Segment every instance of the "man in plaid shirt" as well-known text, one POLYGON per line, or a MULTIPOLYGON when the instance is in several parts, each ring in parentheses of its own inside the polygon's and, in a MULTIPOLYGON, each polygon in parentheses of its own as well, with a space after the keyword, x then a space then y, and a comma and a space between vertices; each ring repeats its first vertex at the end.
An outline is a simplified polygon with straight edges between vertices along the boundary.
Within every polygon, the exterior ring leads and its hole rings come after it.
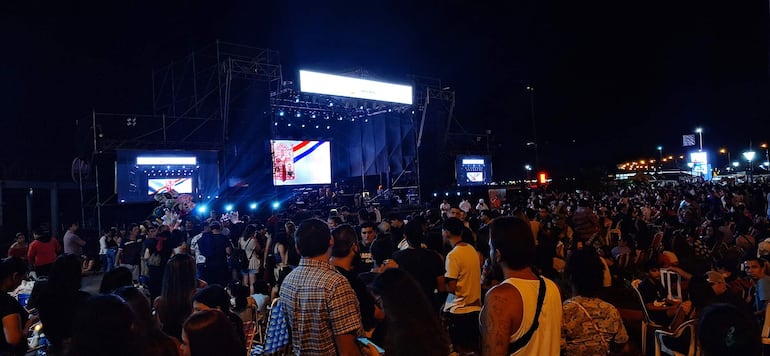
POLYGON ((287 318, 291 332, 294 354, 299 355, 361 355, 354 338, 363 333, 358 301, 350 284, 329 262, 334 241, 327 224, 320 219, 307 219, 300 224, 295 234, 296 245, 302 257, 298 266, 285 279, 280 288, 280 296, 284 314, 287 318))

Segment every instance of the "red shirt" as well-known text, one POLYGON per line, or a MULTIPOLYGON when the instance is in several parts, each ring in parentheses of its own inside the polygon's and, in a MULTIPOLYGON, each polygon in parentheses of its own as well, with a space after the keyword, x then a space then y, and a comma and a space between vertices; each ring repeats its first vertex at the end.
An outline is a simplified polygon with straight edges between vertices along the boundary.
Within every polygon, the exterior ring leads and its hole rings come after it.
POLYGON ((35 239, 29 246, 29 249, 27 254, 29 262, 33 266, 41 266, 53 263, 56 259, 58 254, 61 250, 59 243, 55 237, 51 237, 50 241, 45 243, 35 239))
POLYGON ((21 246, 15 243, 11 246, 8 251, 8 257, 15 257, 23 259, 27 259, 27 257, 29 245, 27 245, 21 246))

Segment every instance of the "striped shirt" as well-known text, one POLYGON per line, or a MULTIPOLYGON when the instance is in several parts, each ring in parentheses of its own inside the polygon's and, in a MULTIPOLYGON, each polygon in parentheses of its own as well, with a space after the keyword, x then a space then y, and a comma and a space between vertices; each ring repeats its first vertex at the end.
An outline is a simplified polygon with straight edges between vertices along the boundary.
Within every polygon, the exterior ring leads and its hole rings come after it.
POLYGON ((362 328, 361 319, 358 302, 355 293, 346 279, 328 262, 307 259, 303 258, 297 267, 286 277, 281 286, 280 293, 284 313, 288 320, 291 331, 293 348, 296 355, 332 355, 337 354, 334 336, 350 333, 361 334, 362 328))

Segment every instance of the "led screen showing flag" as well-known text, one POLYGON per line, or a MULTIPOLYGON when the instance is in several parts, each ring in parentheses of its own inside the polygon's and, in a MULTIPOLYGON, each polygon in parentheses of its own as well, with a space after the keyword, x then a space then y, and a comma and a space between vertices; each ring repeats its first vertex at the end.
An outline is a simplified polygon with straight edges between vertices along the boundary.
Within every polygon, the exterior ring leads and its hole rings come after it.
POLYGON ((330 144, 328 141, 290 140, 272 140, 271 145, 273 176, 273 184, 277 186, 284 185, 296 185, 331 184, 331 155, 330 144))
POLYGON ((488 156, 467 156, 461 155, 457 157, 456 166, 455 165, 457 185, 460 186, 483 185, 491 182, 492 173, 491 162, 488 156))
POLYGON ((193 192, 193 185, 191 176, 184 178, 156 178, 148 179, 148 195, 153 195, 157 193, 161 193, 168 192, 172 190, 176 191, 178 193, 186 193, 188 194, 193 192))
POLYGON ((695 146, 696 144, 695 135, 693 134, 689 134, 687 135, 683 135, 682 138, 682 145, 686 147, 687 146, 695 146))

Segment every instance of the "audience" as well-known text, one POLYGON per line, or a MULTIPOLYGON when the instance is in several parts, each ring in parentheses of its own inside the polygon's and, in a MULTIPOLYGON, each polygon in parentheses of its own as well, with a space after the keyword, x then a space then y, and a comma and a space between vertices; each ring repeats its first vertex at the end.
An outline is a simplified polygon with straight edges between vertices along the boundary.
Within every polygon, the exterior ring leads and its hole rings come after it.
POLYGON ((243 356, 244 350, 231 324, 225 314, 218 310, 214 309, 209 309, 196 312, 189 316, 184 323, 180 351, 181 356, 209 356, 213 355, 224 356, 243 356))
MULTIPOLYGON (((387 270, 378 275, 371 286, 371 290, 379 307, 385 312, 385 328, 384 347, 387 355, 426 355, 444 356, 449 355, 449 337, 442 329, 438 316, 432 311, 432 304, 422 291, 418 283, 405 271, 397 268, 387 270)), ((370 347, 368 352, 373 353, 370 347)))
POLYGON ((154 307, 164 333, 181 341, 182 331, 182 326, 185 320, 192 312, 192 300, 198 286, 198 282, 196 278, 195 260, 190 255, 175 255, 169 261, 165 268, 164 278, 161 291, 161 295, 154 300, 154 307))
POLYGON ((132 332, 133 318, 132 311, 123 299, 115 295, 97 295, 84 302, 75 315, 71 349, 66 355, 81 356, 100 356, 105 355, 130 356, 138 354, 136 335, 132 332))
POLYGON ((629 340, 625 327, 618 311, 614 306, 597 297, 602 287, 603 272, 605 268, 594 249, 586 248, 576 251, 568 259, 566 269, 573 292, 573 297, 564 301, 562 319, 562 347, 565 351, 564 355, 605 355, 623 348, 629 340))
POLYGON ((160 328, 158 320, 153 316, 149 301, 146 295, 136 287, 130 286, 124 286, 117 289, 114 294, 124 299, 132 312, 133 318, 133 324, 132 331, 136 343, 135 347, 139 354, 147 356, 175 356, 179 355, 178 340, 166 335, 160 328))
POLYGON ((236 333, 244 350, 246 344, 243 326, 243 322, 240 317, 232 312, 231 309, 230 298, 227 292, 222 286, 216 285, 210 285, 197 291, 193 298, 193 311, 196 312, 211 309, 216 309, 224 313, 227 317, 236 333))
POLYGON ((3 336, 0 340, 0 354, 7 355, 25 355, 27 349, 26 336, 26 332, 29 328, 36 318, 29 318, 28 313, 20 303, 9 294, 21 285, 22 281, 27 279, 29 270, 26 261, 16 257, 10 257, 0 261, 0 288, 3 292, 0 296, 0 318, 2 318, 2 324, 3 336))
MULTIPOLYGON (((441 354, 480 351, 484 354, 527 353, 556 354, 560 339, 565 354, 618 352, 629 338, 618 315, 631 316, 625 310, 641 308, 629 286, 637 286, 653 319, 672 330, 691 318, 705 321, 712 307, 725 302, 742 311, 754 311, 754 326, 760 326, 768 300, 768 264, 758 257, 770 255, 770 225, 765 218, 768 184, 680 182, 677 186, 641 183, 588 191, 559 191, 552 186, 525 189, 492 199, 489 211, 443 204, 444 219, 436 208, 412 212, 357 206, 358 218, 345 206, 325 214, 319 210, 283 209, 266 221, 271 233, 266 236, 261 224, 245 216, 213 214, 205 226, 215 228, 196 237, 191 220, 170 227, 145 220, 142 229, 159 234, 145 238, 133 225, 129 232, 111 227, 108 234, 121 249, 116 263, 130 268, 105 269, 98 292, 122 295, 132 313, 131 332, 114 344, 131 341, 130 350, 149 355, 172 355, 179 352, 174 344, 189 338, 181 350, 189 354, 207 352, 204 346, 183 333, 183 326, 194 310, 217 309, 229 320, 240 352, 245 344, 242 321, 254 321, 258 311, 266 316, 271 297, 281 296, 281 309, 292 330, 294 352, 309 354, 377 352, 353 341, 364 334, 391 353, 441 354), (232 242, 250 257, 250 267, 239 266, 226 275, 219 270, 232 242), (670 301, 661 277, 661 267, 679 274, 682 295, 670 301), (229 284, 228 293, 216 284, 208 288, 195 277, 200 268, 209 280, 229 284), (448 313, 445 326, 433 325, 441 303, 448 313), (148 290, 159 295, 150 305, 144 295, 148 290), (143 260, 131 250, 142 245, 143 260), (149 270, 139 272, 139 262, 149 263, 149 270), (568 283, 572 286, 559 292, 555 285, 568 283), (479 320, 481 343, 474 341, 479 320), (442 330, 451 330, 452 345, 442 330), (297 229, 291 221, 304 221, 297 229)), ((59 241, 44 228, 38 229, 25 254, 17 242, 13 255, 25 255, 38 277, 27 305, 38 309, 50 344, 47 354, 92 354, 103 352, 112 335, 109 330, 93 331, 106 337, 86 342, 72 321, 93 316, 96 325, 115 323, 111 331, 120 332, 126 327, 107 316, 95 315, 95 310, 120 314, 126 310, 119 301, 97 297, 88 301, 94 310, 81 310, 89 295, 80 290, 81 272, 76 256, 61 255, 59 241)), ((0 350, 18 354, 24 346, 17 339, 27 332, 28 313, 12 298, 27 273, 22 265, 13 267, 0 263, 0 284, 6 293, 4 335, 0 350)), ((745 343, 733 330, 721 330, 723 346, 715 338, 709 347, 727 347, 728 352, 745 343)), ((82 234, 93 242, 99 234, 83 229, 82 234)), ((636 330, 639 320, 627 319, 628 330, 636 330)))

